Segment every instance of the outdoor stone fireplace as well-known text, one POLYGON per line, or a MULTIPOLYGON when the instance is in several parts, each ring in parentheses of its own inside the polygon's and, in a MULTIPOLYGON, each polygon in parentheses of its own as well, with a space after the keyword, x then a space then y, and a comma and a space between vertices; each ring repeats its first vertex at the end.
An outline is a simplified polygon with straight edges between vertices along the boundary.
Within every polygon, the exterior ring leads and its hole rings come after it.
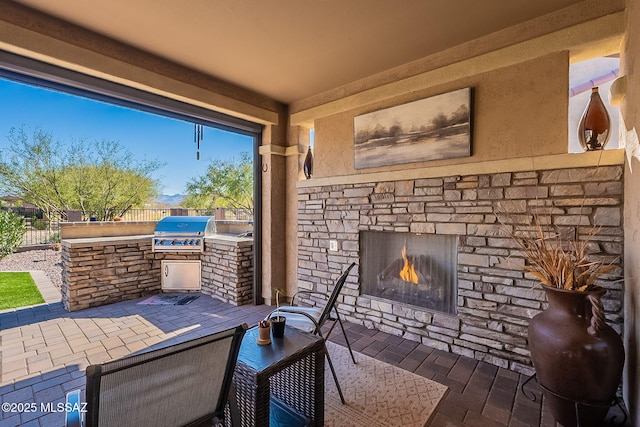
MULTIPOLYGON (((546 303, 544 292, 536 280, 521 269, 525 261, 495 214, 508 206, 525 210, 540 209, 552 224, 579 238, 586 237, 594 225, 602 228, 589 247, 593 253, 611 260, 619 269, 599 284, 608 289, 603 301, 608 322, 620 333, 623 323, 623 283, 617 280, 622 276, 623 235, 622 220, 623 166, 608 166, 470 175, 393 181, 333 183, 329 185, 314 185, 313 180, 301 182, 298 188, 298 281, 300 288, 328 292, 341 272, 353 261, 359 265, 348 277, 337 307, 348 321, 417 341, 436 348, 467 356, 524 373, 533 373, 527 342, 528 321, 543 309, 546 303), (403 298, 391 298, 378 290, 378 276, 386 270, 395 270, 402 259, 402 243, 384 243, 391 255, 386 261, 376 260, 374 271, 369 271, 367 235, 375 239, 397 232, 402 238, 409 235, 448 238, 456 247, 450 256, 455 258, 451 294, 445 298, 453 307, 441 309, 403 298)), ((513 216, 507 227, 531 227, 533 220, 530 214, 513 216)), ((411 243, 407 245, 406 256, 430 258, 428 253, 417 253, 411 243)), ((396 280, 400 287, 408 285, 396 280)))
POLYGON ((457 237, 452 235, 431 235, 425 234, 367 231, 361 231, 360 237, 361 295, 377 298, 450 314, 456 314, 457 278, 457 237))

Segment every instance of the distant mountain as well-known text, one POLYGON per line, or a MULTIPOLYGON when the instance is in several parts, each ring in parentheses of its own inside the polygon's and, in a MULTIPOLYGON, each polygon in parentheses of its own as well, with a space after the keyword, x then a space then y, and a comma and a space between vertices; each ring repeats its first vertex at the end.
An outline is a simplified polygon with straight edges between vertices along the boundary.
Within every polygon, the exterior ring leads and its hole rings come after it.
POLYGON ((183 201, 185 199, 185 195, 181 194, 177 194, 171 195, 161 194, 155 201, 156 203, 171 206, 180 206, 180 205, 183 201))

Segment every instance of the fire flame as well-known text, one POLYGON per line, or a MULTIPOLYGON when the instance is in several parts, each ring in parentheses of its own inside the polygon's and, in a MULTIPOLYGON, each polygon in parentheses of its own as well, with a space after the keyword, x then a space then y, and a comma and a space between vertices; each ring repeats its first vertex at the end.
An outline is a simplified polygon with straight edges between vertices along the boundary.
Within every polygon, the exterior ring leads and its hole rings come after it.
POLYGON ((414 268, 413 264, 410 264, 406 254, 406 246, 403 246, 401 253, 404 261, 404 266, 400 272, 400 278, 407 282, 411 282, 417 284, 418 282, 418 276, 414 268))

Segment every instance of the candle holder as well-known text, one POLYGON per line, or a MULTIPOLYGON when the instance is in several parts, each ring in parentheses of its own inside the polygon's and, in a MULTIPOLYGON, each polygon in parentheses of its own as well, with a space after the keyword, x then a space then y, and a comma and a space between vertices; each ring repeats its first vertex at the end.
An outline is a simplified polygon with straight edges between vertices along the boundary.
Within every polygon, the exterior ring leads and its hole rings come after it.
POLYGON ((266 319, 259 322, 258 327, 258 332, 257 345, 266 345, 271 343, 271 338, 270 331, 271 333, 270 320, 266 319))

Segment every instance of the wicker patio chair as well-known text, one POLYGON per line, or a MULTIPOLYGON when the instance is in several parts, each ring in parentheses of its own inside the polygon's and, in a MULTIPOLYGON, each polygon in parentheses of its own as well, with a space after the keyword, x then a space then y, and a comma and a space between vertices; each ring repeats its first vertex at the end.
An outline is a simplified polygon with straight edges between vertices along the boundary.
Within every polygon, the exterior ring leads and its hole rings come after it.
POLYGON ((86 426, 91 427, 127 427, 192 426, 220 424, 231 418, 231 425, 239 425, 239 414, 235 405, 235 393, 232 389, 232 380, 241 342, 247 328, 246 324, 238 327, 178 344, 102 364, 89 366, 86 370, 86 399, 87 403, 86 426), (226 402, 229 402, 231 417, 225 417, 226 402))
MULTIPOLYGON (((338 323, 341 329, 353 362, 356 363, 350 344, 336 305, 338 297, 351 270, 356 265, 354 261, 338 278, 332 292, 328 295, 321 292, 302 290, 295 293, 292 298, 291 305, 282 306, 277 310, 272 311, 267 318, 279 315, 286 317, 286 324, 292 327, 316 334, 323 338, 326 343, 335 326, 338 323), (301 295, 323 297, 326 301, 324 307, 308 307, 295 305, 296 298, 301 295), (327 322, 332 322, 329 329, 324 335, 322 329, 327 322)), ((345 402, 330 356, 325 343, 325 349, 326 357, 341 399, 342 403, 346 403, 345 402)))

